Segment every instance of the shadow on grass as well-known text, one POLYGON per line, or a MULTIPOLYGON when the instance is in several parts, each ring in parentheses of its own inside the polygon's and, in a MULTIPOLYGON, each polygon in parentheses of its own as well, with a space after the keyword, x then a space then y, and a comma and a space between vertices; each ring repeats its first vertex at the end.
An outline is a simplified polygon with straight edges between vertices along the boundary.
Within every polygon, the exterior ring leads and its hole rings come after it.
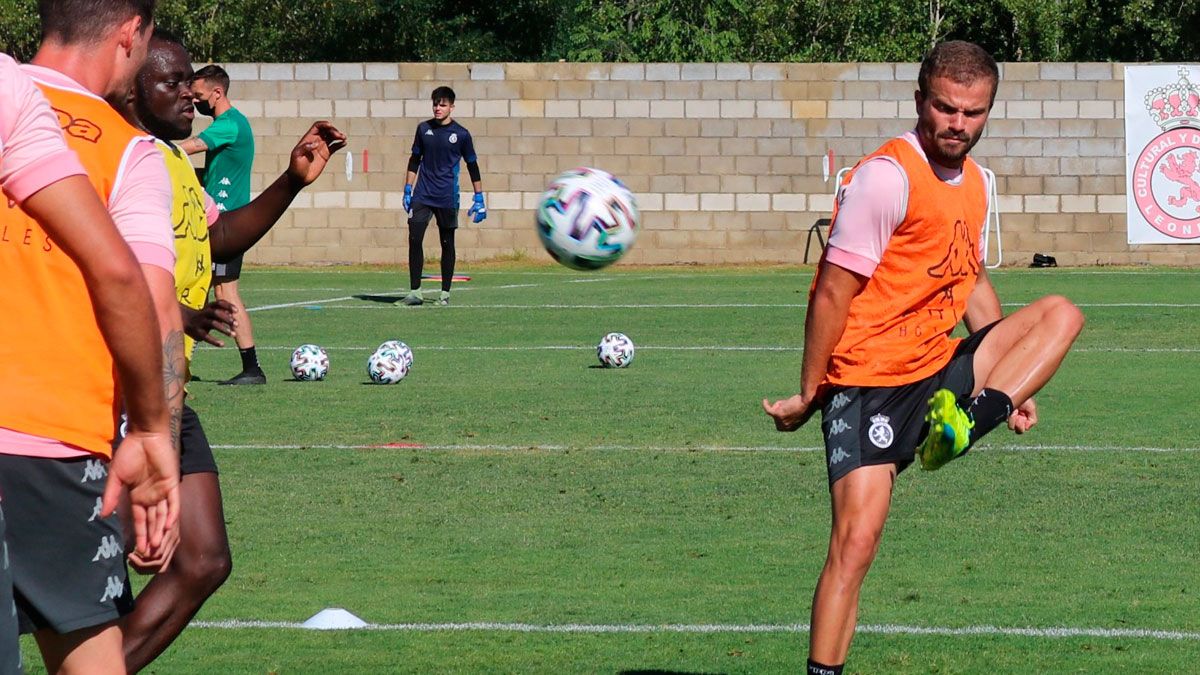
POLYGON ((351 296, 356 299, 374 302, 394 304, 403 299, 404 295, 378 294, 359 294, 351 296))

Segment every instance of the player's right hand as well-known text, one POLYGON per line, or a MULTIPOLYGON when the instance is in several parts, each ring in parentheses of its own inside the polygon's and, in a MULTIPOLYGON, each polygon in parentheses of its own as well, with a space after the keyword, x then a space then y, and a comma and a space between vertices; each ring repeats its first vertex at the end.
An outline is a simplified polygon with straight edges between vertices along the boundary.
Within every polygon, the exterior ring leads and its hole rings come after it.
POLYGON ((788 432, 795 431, 804 425, 812 416, 818 407, 810 400, 805 400, 802 394, 797 394, 789 398, 779 400, 773 403, 764 398, 762 404, 764 411, 774 420, 777 431, 788 432))
POLYGON ((127 488, 135 538, 135 551, 144 556, 154 556, 163 544, 165 532, 176 526, 179 516, 179 456, 169 432, 130 430, 115 451, 108 468, 108 476, 102 500, 101 517, 111 515, 117 508, 121 492, 127 488))
POLYGON ((186 335, 197 341, 202 341, 218 347, 223 347, 225 342, 209 334, 213 331, 217 331, 231 337, 236 337, 236 330, 235 307, 228 301, 219 299, 207 303, 203 308, 184 314, 184 328, 186 335))
POLYGON ((412 197, 413 190, 411 185, 406 184, 404 188, 403 201, 403 207, 406 213, 411 213, 412 197))

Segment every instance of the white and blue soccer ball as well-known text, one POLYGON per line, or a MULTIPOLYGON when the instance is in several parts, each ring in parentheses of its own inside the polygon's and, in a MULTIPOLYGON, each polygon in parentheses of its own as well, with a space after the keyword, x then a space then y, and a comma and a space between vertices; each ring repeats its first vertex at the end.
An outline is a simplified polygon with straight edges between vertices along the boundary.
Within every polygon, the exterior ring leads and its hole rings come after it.
POLYGON ((576 270, 595 270, 614 263, 634 245, 639 229, 639 214, 635 198, 625 185, 613 175, 598 169, 583 167, 568 171, 553 179, 540 199, 536 214, 537 228, 542 242, 548 253, 559 263, 576 270))
POLYGON ((603 337, 597 347, 597 355, 600 362, 604 367, 613 368, 624 368, 632 362, 635 354, 635 348, 632 340, 622 333, 614 332, 608 334, 603 337))
POLYGON ((380 384, 396 384, 405 378, 409 370, 409 363, 400 355, 392 351, 385 350, 375 352, 367 360, 367 373, 373 383, 380 384))
POLYGON ((303 381, 315 381, 324 379, 328 373, 329 365, 329 360, 327 352, 319 346, 314 344, 304 344, 295 349, 291 357, 290 367, 295 379, 303 381))
POLYGON ((388 351, 394 353, 406 361, 407 368, 411 369, 413 361, 413 354, 408 345, 401 341, 397 340, 388 340, 379 345, 375 352, 378 353, 388 351))

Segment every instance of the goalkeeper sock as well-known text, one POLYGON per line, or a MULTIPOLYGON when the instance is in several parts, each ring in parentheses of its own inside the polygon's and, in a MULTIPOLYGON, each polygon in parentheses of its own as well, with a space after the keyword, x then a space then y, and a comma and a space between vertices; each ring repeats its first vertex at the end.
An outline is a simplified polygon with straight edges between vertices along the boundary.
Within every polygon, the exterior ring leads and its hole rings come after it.
POLYGON ((966 411, 975 424, 970 434, 970 442, 973 443, 1007 420, 1013 411, 1013 405, 1009 396, 1000 390, 984 388, 969 404, 966 411))

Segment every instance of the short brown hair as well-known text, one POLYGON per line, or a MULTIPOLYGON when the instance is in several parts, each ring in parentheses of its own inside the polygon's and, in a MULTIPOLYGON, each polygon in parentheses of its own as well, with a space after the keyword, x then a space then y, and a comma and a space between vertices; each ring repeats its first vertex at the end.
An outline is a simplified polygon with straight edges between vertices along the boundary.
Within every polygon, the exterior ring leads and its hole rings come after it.
POLYGON ((986 50, 974 43, 963 41, 948 41, 937 44, 926 56, 922 62, 918 78, 919 90, 924 97, 928 95, 930 81, 935 77, 946 77, 959 84, 970 85, 980 78, 991 79, 992 85, 991 101, 994 101, 999 81, 999 69, 994 59, 986 50))
POLYGON ((220 66, 213 64, 209 64, 194 72, 193 80, 203 80, 215 86, 220 86, 227 97, 229 92, 230 79, 226 71, 220 66))
POLYGON ((51 40, 67 44, 94 44, 103 40, 108 31, 136 15, 142 18, 142 31, 146 30, 152 22, 156 0, 39 0, 39 13, 42 29, 41 36, 43 41, 51 40))

